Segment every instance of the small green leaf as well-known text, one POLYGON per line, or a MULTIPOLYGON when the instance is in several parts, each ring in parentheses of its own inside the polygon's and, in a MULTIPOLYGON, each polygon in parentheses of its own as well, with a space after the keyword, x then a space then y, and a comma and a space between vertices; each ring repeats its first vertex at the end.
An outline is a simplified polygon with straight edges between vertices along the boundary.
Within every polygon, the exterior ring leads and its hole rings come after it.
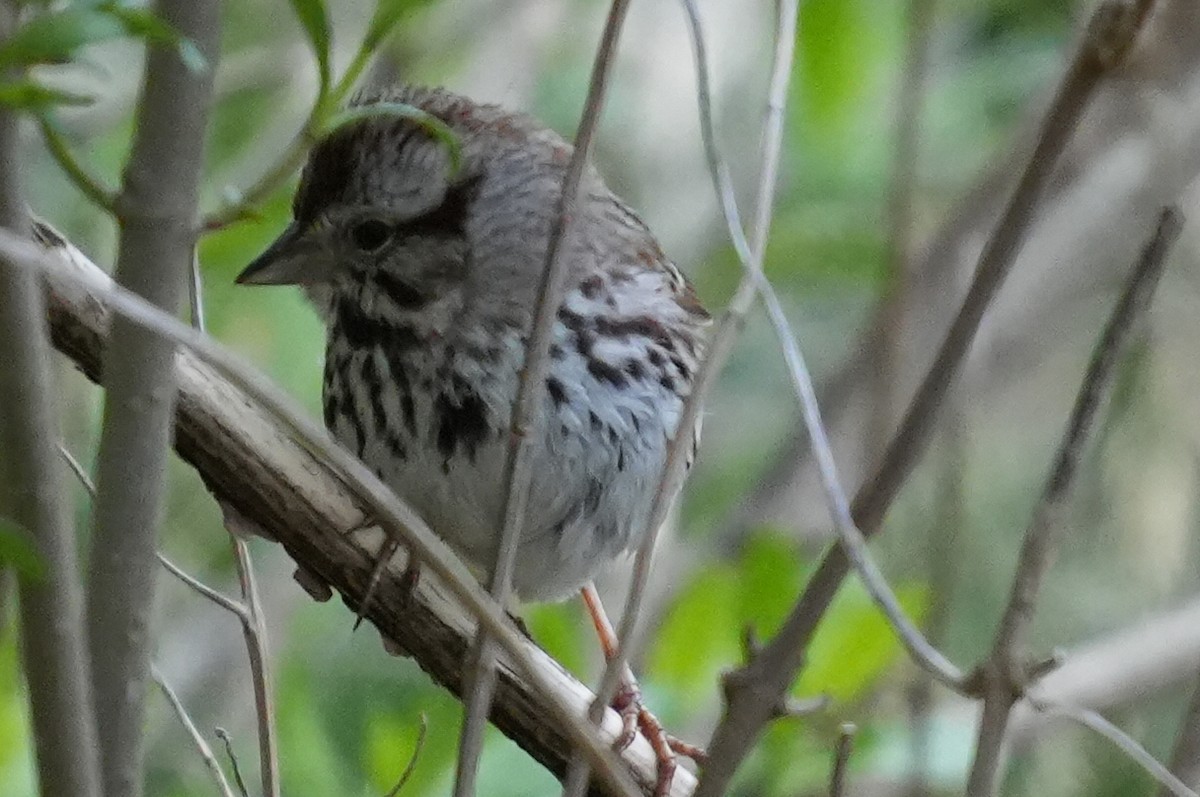
POLYGON ((648 659, 648 670, 656 680, 690 694, 711 686, 719 672, 737 661, 739 653, 739 629, 736 615, 738 584, 738 574, 730 565, 716 564, 702 570, 680 591, 655 637, 648 659))
POLYGON ((461 165, 461 145, 457 137, 447 124, 440 119, 416 107, 404 103, 382 102, 348 108, 334 115, 326 121, 318 137, 325 138, 342 128, 363 120, 379 116, 389 116, 412 120, 433 137, 446 145, 450 162, 451 175, 456 174, 461 165))
POLYGON ((32 581, 41 581, 45 575, 45 563, 30 541, 30 535, 14 521, 0 517, 0 565, 13 568, 20 578, 32 581))
POLYGON ((323 98, 326 93, 330 82, 330 33, 327 13, 323 0, 290 0, 296 15, 305 31, 306 36, 314 51, 318 63, 320 94, 323 98))
POLYGON ((27 110, 38 110, 54 106, 71 105, 87 105, 95 101, 92 97, 42 85, 30 79, 23 79, 19 81, 0 83, 0 103, 9 107, 27 110))
POLYGON ((372 17, 364 37, 363 48, 369 50, 374 50, 390 33, 405 11, 414 5, 413 0, 378 0, 372 17))
POLYGON ((36 16, 20 27, 0 49, 0 67, 49 63, 59 63, 69 60, 77 50, 86 45, 118 37, 125 33, 124 26, 110 14, 100 9, 76 6, 54 13, 36 16))
MULTIPOLYGON (((884 673, 902 652, 902 647, 890 625, 858 581, 846 585, 838 594, 809 647, 807 664, 799 682, 797 694, 809 695, 826 694, 838 702, 849 702, 858 698, 877 683, 884 673)), ((897 598, 910 618, 918 622, 928 603, 927 591, 918 585, 897 588, 897 598)))

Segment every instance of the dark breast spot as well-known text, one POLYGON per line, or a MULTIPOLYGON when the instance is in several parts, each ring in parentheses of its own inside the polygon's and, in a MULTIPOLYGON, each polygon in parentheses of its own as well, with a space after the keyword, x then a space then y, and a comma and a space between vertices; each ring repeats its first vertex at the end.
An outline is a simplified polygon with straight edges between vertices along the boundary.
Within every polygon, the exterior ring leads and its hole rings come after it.
POLYGON ((565 388, 561 381, 553 377, 546 379, 546 388, 548 394, 556 406, 561 406, 567 399, 565 388))
POLYGON ((616 388, 623 388, 629 383, 625 375, 621 370, 602 360, 592 358, 587 361, 587 368, 589 372, 597 381, 606 382, 616 388))
POLYGON ((439 394, 434 406, 437 429, 436 446, 448 463, 461 446, 462 452, 473 462, 475 458, 478 446, 487 439, 489 432, 486 406, 476 393, 466 392, 456 397, 445 393, 439 394))

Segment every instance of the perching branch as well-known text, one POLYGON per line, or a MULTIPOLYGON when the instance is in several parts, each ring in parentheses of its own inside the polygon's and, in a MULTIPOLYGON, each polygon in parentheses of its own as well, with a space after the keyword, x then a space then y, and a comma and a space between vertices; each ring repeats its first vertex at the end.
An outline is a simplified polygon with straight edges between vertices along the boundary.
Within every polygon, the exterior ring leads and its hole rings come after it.
MULTIPOLYGON (((113 795, 141 795, 144 699, 149 668, 150 628, 156 570, 156 538, 164 512, 169 439, 172 417, 174 345, 125 319, 117 318, 112 329, 112 352, 104 370, 105 404, 97 461, 97 495, 94 505, 92 544, 89 562, 88 622, 97 722, 105 731, 100 735, 104 792, 113 795)), ((198 195, 215 66, 219 55, 220 14, 217 0, 159 0, 155 9, 165 23, 199 48, 208 67, 200 71, 186 64, 174 43, 149 43, 131 153, 115 208, 121 228, 116 269, 118 283, 173 313, 184 293, 195 240, 198 195)))
MULTIPOLYGON (((1041 127, 1038 142, 1013 195, 982 252, 972 285, 876 474, 858 494, 851 509, 858 528, 868 535, 878 532, 885 512, 911 471, 929 438, 941 402, 972 342, 983 315, 1011 267, 1033 221, 1033 215, 1057 159, 1100 80, 1123 61, 1152 5, 1152 0, 1108 0, 1098 8, 1041 127)), ((828 551, 779 631, 754 660, 733 673, 727 681, 730 699, 710 745, 710 756, 698 797, 715 797, 725 792, 736 769, 771 718, 779 697, 787 692, 801 668, 808 643, 850 568, 850 562, 840 546, 828 551)))
POLYGON ((1056 545, 1061 520, 1085 444, 1113 380, 1115 366, 1126 348, 1134 324, 1148 307, 1169 250, 1182 227, 1182 217, 1174 207, 1162 212, 1155 232, 1135 268, 1093 354, 1044 489, 1023 542, 1008 604, 999 624, 990 656, 976 671, 984 704, 975 756, 966 791, 972 797, 988 797, 995 793, 1003 744, 1012 707, 1021 696, 1030 677, 1023 657, 1024 633, 1032 619, 1037 596, 1056 545))
MULTIPOLYGON (((0 518, 11 521, 3 533, 14 532, 36 555, 43 572, 18 572, 22 662, 29 695, 30 714, 39 785, 42 793, 99 797, 101 793, 89 668, 83 628, 83 596, 70 511, 62 487, 61 471, 54 449, 58 436, 50 347, 44 317, 44 305, 35 274, 0 262, 0 409, 0 518)), ((26 235, 29 225, 20 185, 17 116, 0 106, 0 225, 13 234, 26 235)), ((17 3, 0 1, 0 41, 6 39, 16 25, 17 3)))
MULTIPOLYGON (((584 750, 600 780, 592 783, 597 794, 636 794, 635 781, 653 783, 657 763, 648 743, 639 737, 618 759, 608 748, 621 732, 621 719, 610 710, 598 731, 582 719, 592 694, 518 631, 439 538, 358 460, 333 443, 318 425, 254 371, 213 342, 112 285, 98 268, 53 231, 40 227, 41 246, 0 234, 0 254, 19 266, 43 270, 49 283, 48 306, 55 344, 95 381, 101 374, 110 306, 189 348, 176 354, 177 395, 175 445, 183 457, 194 465, 214 493, 283 545, 306 573, 338 590, 353 609, 360 605, 371 573, 371 557, 346 530, 362 527, 366 513, 390 535, 399 536, 423 565, 422 580, 412 596, 397 571, 387 569, 365 614, 395 649, 408 651, 432 677, 455 694, 462 695, 465 659, 476 621, 484 623, 503 649, 498 665, 499 681, 491 719, 498 727, 561 778, 573 747, 584 750)), ((682 797, 694 789, 694 777, 679 771, 671 795, 682 797)))

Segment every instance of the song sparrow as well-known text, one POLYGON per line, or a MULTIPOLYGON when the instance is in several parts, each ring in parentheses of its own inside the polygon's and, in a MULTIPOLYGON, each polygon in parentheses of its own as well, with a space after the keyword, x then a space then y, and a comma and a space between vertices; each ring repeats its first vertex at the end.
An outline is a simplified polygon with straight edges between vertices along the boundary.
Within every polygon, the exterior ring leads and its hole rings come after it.
MULTIPOLYGON (((338 440, 361 458, 463 556, 485 573, 495 559, 506 487, 502 479, 513 407, 551 228, 572 147, 531 118, 436 89, 398 88, 358 97, 355 105, 389 102, 414 105, 448 125, 462 146, 461 167, 452 172, 448 148, 411 120, 380 112, 344 127, 313 148, 294 201, 294 220, 274 243, 237 278, 240 283, 304 285, 328 327, 323 393, 325 422, 338 440)), ((543 403, 535 423, 533 481, 515 567, 514 590, 524 600, 557 600, 588 584, 600 567, 635 547, 645 532, 658 479, 704 346, 703 330, 710 320, 690 285, 663 252, 642 220, 588 169, 582 184, 578 211, 562 250, 568 269, 567 289, 557 316, 543 403)))

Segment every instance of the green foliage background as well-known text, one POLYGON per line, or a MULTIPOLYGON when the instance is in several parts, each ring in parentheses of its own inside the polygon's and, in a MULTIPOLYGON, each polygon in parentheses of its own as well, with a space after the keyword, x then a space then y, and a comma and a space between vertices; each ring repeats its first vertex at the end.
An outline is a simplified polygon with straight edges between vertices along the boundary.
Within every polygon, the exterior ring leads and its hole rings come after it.
MULTIPOLYGON (((788 121, 784 176, 766 267, 786 300, 819 377, 846 359, 888 281, 886 202, 893 165, 895 97, 904 58, 907 4, 862 0, 811 0, 804 2, 788 121)), ((224 48, 208 157, 205 206, 214 210, 266 168, 299 128, 318 90, 352 60, 358 39, 397 24, 382 50, 396 75, 455 88, 477 65, 487 23, 515 25, 507 15, 557 12, 563 42, 546 50, 536 75, 514 74, 512 81, 533 81, 531 110, 570 136, 581 104, 602 5, 598 0, 532 3, 395 0, 378 12, 367 2, 331 3, 327 19, 315 2, 226 2, 224 48), (327 24, 333 31, 331 50, 319 46, 327 24)), ((756 481, 797 418, 779 356, 762 320, 754 319, 711 404, 702 456, 686 496, 680 532, 696 563, 677 576, 642 669, 648 701, 672 730, 701 742, 718 715, 720 673, 739 662, 745 626, 768 636, 799 592, 822 544, 798 528, 758 527, 729 547, 715 530, 756 481)), ((405 795, 447 794, 461 708, 410 661, 386 656, 372 630, 350 634, 351 615, 337 604, 314 605, 292 582, 283 552, 262 542, 253 549, 267 587, 284 790, 288 797, 385 794, 405 766, 425 715, 429 734, 405 795)), ((917 233, 928 233, 1008 142, 1023 108, 1055 79, 1072 34, 1076 5, 1065 0, 943 0, 938 6, 916 188, 917 233)), ((901 781, 912 762, 905 694, 914 677, 890 631, 856 583, 843 591, 821 630, 795 696, 829 695, 829 708, 809 718, 778 721, 743 769, 737 793, 772 796, 822 793, 839 725, 852 720, 860 729, 853 766, 859 777, 901 781)), ((323 332, 297 291, 236 289, 232 279, 286 222, 291 185, 267 198, 253 218, 206 237, 201 248, 208 324, 214 335, 256 362, 315 411, 318 406, 323 332)), ((1029 465, 1030 446, 1019 438, 976 459, 964 477, 963 551, 946 628, 946 651, 965 665, 985 651, 1042 467, 1029 465)), ((92 3, 80 3, 50 31, 75 64, 34 70, 46 102, 94 95, 95 105, 54 111, 69 146, 106 187, 116 186, 129 143, 140 53, 135 22, 86 29, 92 3)), ((237 624, 167 577, 159 582, 159 658, 204 730, 227 726, 252 794, 256 764, 248 678, 237 624)), ((639 127, 626 98, 636 81, 656 82, 655 73, 619 68, 599 147, 599 165, 619 191, 645 205, 653 227, 691 233, 663 237, 666 249, 693 254, 683 263, 711 308, 722 307, 739 275, 715 215, 683 225, 671 212, 671 186, 642 174, 657 153, 633 151, 618 131, 639 127)), ((1193 568, 1156 596, 1098 590, 1094 584, 1124 572, 1101 536, 1068 552, 1037 633, 1046 644, 1077 642, 1196 580, 1193 568)), ((1008 793, 1146 794, 1144 776, 1090 740, 1072 739, 1017 758, 1008 793), (1065 760, 1088 775, 1066 785, 1046 773, 1065 760)), ((190 469, 177 465, 162 548, 205 582, 230 588, 233 566, 217 510, 190 469)), ((927 561, 938 484, 932 465, 909 488, 878 551, 911 614, 922 617, 932 604, 927 561)), ((64 176, 30 130, 26 171, 30 204, 103 264, 112 258, 115 228, 64 176)), ((12 616, 0 632, 0 793, 33 795, 33 766, 12 616)), ((206 774, 181 729, 157 695, 150 703, 148 795, 166 797, 211 793, 206 774)), ((594 678, 597 654, 579 606, 529 606, 524 613, 536 638, 581 677, 594 678)), ((482 764, 481 797, 557 794, 556 782, 514 745, 493 732, 482 764)), ((932 714, 930 779, 936 793, 958 793, 971 750, 970 714, 932 714)), ((718 96, 720 122, 743 188, 751 186, 756 125, 764 84, 718 96)), ((1162 429, 1134 407, 1142 383, 1131 365, 1124 394, 1091 467, 1098 475, 1129 454, 1130 428, 1162 429)), ((98 393, 63 367, 67 440, 86 462, 95 451, 98 393)), ((1129 712, 1155 753, 1165 756, 1178 706, 1165 698, 1129 712)), ((695 175, 703 169, 691 104, 679 130, 655 131, 685 151, 695 175)), ((682 37, 682 16, 655 15, 636 4, 629 26, 661 24, 665 36, 682 37)), ((765 39, 733 43, 763 64, 769 50, 765 39)), ((89 504, 77 489, 78 526, 87 529, 89 504)), ((503 51, 487 57, 487 70, 510 70, 503 51)), ((773 13, 766 2, 745 5, 758 18, 773 13)))

